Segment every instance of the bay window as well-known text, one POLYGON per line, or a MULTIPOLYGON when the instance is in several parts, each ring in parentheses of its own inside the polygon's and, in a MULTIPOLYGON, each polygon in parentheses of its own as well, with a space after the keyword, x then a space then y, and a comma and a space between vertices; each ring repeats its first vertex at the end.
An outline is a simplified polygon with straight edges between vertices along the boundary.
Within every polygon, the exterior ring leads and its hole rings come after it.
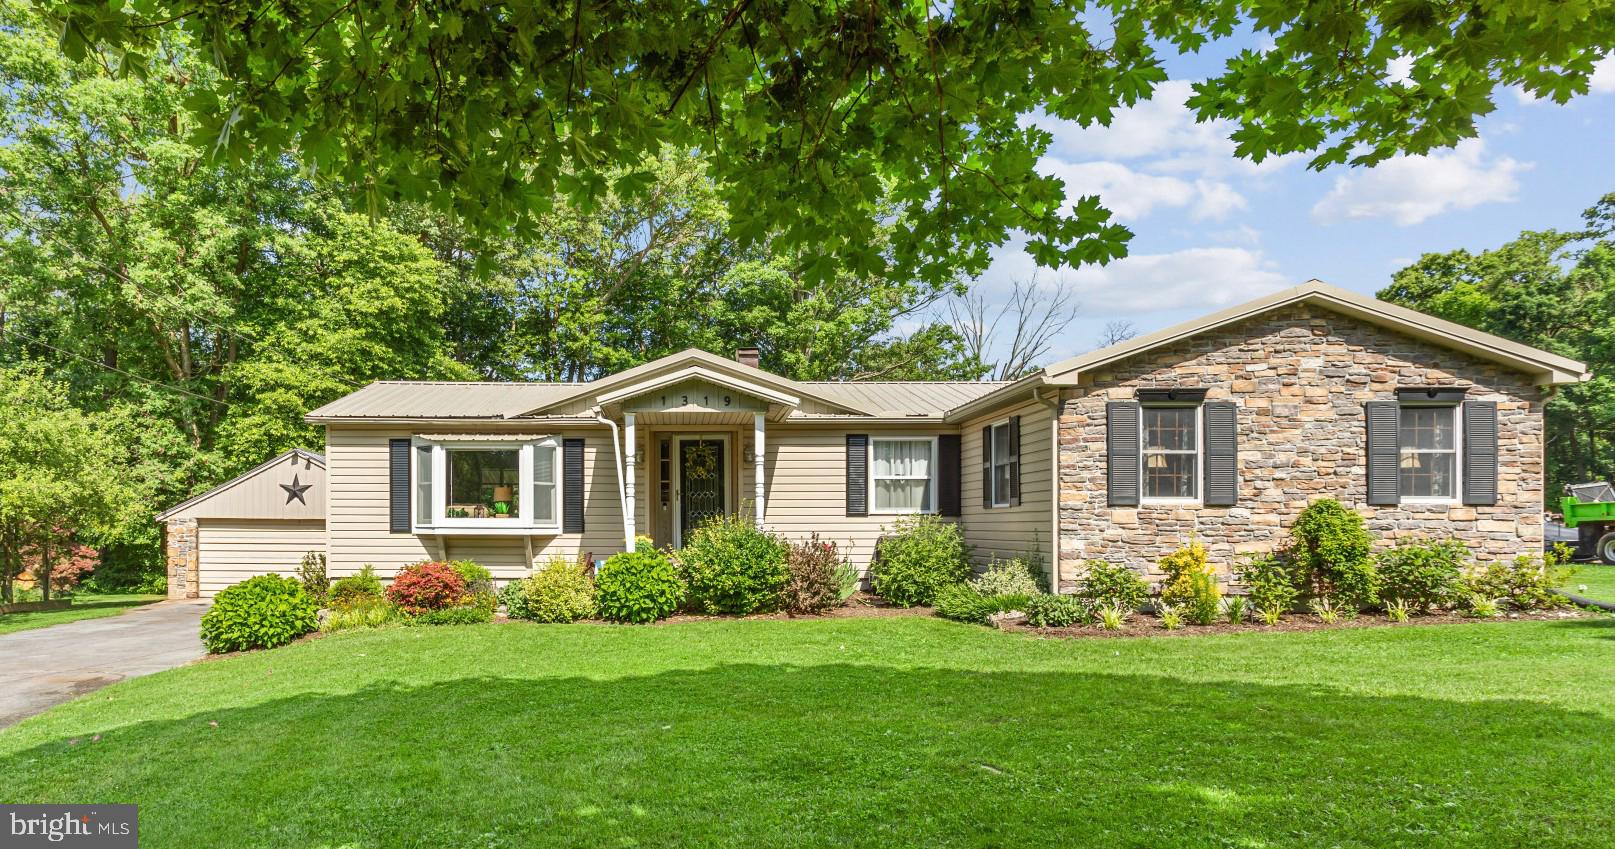
POLYGON ((440 438, 417 440, 414 453, 414 518, 417 532, 431 533, 450 528, 457 532, 526 533, 558 531, 560 490, 557 472, 559 447, 556 439, 496 441, 468 436, 464 439, 440 438))
POLYGON ((929 513, 935 511, 934 481, 936 444, 934 438, 893 438, 873 437, 871 441, 870 475, 874 492, 874 513, 929 513))

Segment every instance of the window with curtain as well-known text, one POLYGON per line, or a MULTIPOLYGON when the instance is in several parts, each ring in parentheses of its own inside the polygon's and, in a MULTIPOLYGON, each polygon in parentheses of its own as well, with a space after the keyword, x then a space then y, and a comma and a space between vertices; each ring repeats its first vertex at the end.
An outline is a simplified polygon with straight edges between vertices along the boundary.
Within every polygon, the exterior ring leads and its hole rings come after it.
POLYGON ((873 438, 871 442, 871 477, 873 485, 875 512, 934 512, 934 439, 891 439, 873 438))
POLYGON ((1157 499, 1193 499, 1197 497, 1197 471, 1199 467, 1199 440, 1197 430, 1198 408, 1181 406, 1163 407, 1146 406, 1141 409, 1143 497, 1157 499))
POLYGON ((1399 486, 1400 495, 1405 498, 1451 499, 1456 497, 1457 463, 1456 406, 1415 406, 1403 405, 1400 409, 1399 441, 1400 445, 1399 486))

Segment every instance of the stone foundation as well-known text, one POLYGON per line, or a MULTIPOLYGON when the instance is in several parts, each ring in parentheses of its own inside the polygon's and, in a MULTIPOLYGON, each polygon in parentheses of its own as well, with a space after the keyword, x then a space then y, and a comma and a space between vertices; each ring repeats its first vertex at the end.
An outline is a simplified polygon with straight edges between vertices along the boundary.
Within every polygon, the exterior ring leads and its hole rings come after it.
POLYGON ((166 526, 166 553, 168 588, 168 599, 191 599, 199 597, 199 571, 198 524, 196 520, 170 520, 166 526))
POLYGON ((1062 574, 1067 591, 1085 559, 1100 559, 1130 566, 1153 579, 1159 576, 1158 559, 1195 537, 1206 544, 1218 569, 1227 575, 1242 555, 1277 548, 1300 511, 1313 500, 1332 497, 1362 514, 1379 547, 1407 537, 1456 538, 1465 542, 1478 560, 1506 559, 1525 551, 1540 551, 1543 538, 1543 394, 1525 374, 1317 307, 1301 306, 1277 311, 1126 359, 1061 393, 1059 499, 1062 574), (1113 509, 1106 502, 1105 401, 1134 398, 1137 388, 1207 387, 1207 398, 1238 403, 1239 502, 1233 507, 1158 504, 1113 509), (1498 403, 1498 504, 1491 506, 1425 503, 1373 508, 1366 504, 1364 401, 1395 399, 1395 388, 1430 385, 1469 387, 1468 398, 1498 403))

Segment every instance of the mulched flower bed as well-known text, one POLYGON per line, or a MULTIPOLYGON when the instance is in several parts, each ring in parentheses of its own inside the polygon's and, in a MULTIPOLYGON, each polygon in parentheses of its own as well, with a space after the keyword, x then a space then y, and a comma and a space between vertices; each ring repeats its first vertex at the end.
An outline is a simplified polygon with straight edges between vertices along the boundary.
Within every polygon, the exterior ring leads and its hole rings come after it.
POLYGON ((1333 623, 1326 623, 1313 614, 1288 614, 1276 626, 1248 620, 1237 626, 1224 621, 1205 626, 1186 623, 1175 631, 1164 628, 1158 618, 1148 614, 1136 614, 1119 630, 1107 630, 1098 625, 1063 628, 1036 628, 1020 623, 1002 623, 997 627, 1008 632, 1055 638, 1191 636, 1258 632, 1293 632, 1372 627, 1402 627, 1530 620, 1535 621, 1594 618, 1600 616, 1574 607, 1547 611, 1510 611, 1491 618, 1473 617, 1450 611, 1442 611, 1410 616, 1406 622, 1394 622, 1381 613, 1363 613, 1352 619, 1341 618, 1333 623))

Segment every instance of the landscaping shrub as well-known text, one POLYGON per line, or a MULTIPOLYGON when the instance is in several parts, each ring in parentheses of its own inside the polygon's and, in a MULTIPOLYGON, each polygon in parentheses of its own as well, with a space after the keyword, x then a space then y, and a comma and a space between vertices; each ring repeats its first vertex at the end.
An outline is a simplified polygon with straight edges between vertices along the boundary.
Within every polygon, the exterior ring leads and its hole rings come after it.
POLYGON ((372 628, 379 627, 406 619, 402 611, 395 605, 383 598, 378 597, 359 599, 340 607, 334 606, 327 612, 325 620, 320 629, 326 633, 362 628, 372 628))
POLYGON ((406 617, 403 621, 405 625, 456 625, 477 624, 491 622, 493 615, 493 608, 479 604, 457 606, 427 611, 415 616, 406 617))
POLYGON ((1569 600, 1553 590, 1568 581, 1569 572, 1562 566, 1570 557, 1570 548, 1559 543, 1544 555, 1528 553, 1519 555, 1511 561, 1490 562, 1471 571, 1463 580, 1464 589, 1472 596, 1471 607, 1475 598, 1491 601, 1505 600, 1515 608, 1524 610, 1549 609, 1567 605, 1569 600))
POLYGON ((790 544, 786 560, 788 578, 782 593, 783 608, 791 614, 807 614, 818 613, 837 606, 844 601, 845 581, 847 575, 852 575, 852 585, 856 588, 856 574, 839 552, 835 542, 824 541, 815 533, 809 539, 790 544))
POLYGON ((676 611, 685 593, 677 568, 662 552, 647 546, 634 551, 613 555, 599 568, 595 583, 598 612, 604 618, 620 622, 647 623, 669 616, 676 611))
POLYGON ((1402 600, 1411 611, 1428 612, 1432 607, 1446 606, 1454 600, 1460 590, 1463 569, 1469 555, 1464 545, 1455 539, 1435 542, 1404 541, 1376 555, 1375 566, 1379 578, 1381 599, 1402 600))
POLYGON ((1211 625, 1218 619, 1222 591, 1209 560, 1208 553, 1203 544, 1194 541, 1159 561, 1166 578, 1161 583, 1160 598, 1164 605, 1180 608, 1188 619, 1202 625, 1211 625))
POLYGON ((449 564, 439 561, 427 561, 407 566, 400 571, 386 591, 387 597, 411 616, 460 605, 466 596, 466 585, 459 572, 449 564))
POLYGON ((1035 627, 1068 627, 1078 624, 1086 624, 1092 621, 1092 612, 1083 599, 1074 596, 1047 594, 1031 596, 1026 605, 1027 623, 1035 627))
POLYGON ((1251 556, 1239 573, 1239 578, 1247 587, 1249 601, 1268 624, 1276 624, 1282 615, 1294 607, 1300 595, 1295 574, 1288 560, 1282 555, 1268 553, 1251 556))
POLYGON ((1096 609, 1101 606, 1121 607, 1129 611, 1137 610, 1149 596, 1149 586, 1136 572, 1124 565, 1117 565, 1095 560, 1087 562, 1083 575, 1078 579, 1076 595, 1088 601, 1090 607, 1096 609))
POLYGON ((297 579, 267 573, 228 587, 216 595, 210 608, 201 620, 201 640, 210 653, 219 653, 280 646, 316 629, 318 605, 297 579))
POLYGON ((1377 601, 1377 578, 1371 559, 1371 541, 1361 516, 1332 499, 1320 499, 1303 510, 1291 531, 1293 544, 1291 555, 1299 574, 1314 597, 1327 597, 1334 608, 1355 612, 1377 601))
POLYGON ((956 621, 985 624, 993 614, 1014 610, 1024 611, 1031 599, 1030 595, 1018 594, 985 595, 973 583, 963 582, 945 587, 937 593, 934 603, 938 615, 956 621))
POLYGON ((327 602, 333 608, 347 607, 381 599, 383 595, 383 586, 375 574, 373 565, 365 564, 359 573, 341 578, 333 582, 327 595, 327 602))
POLYGON ((1019 558, 1001 561, 995 558, 985 572, 973 579, 976 589, 984 595, 1011 595, 1032 596, 1046 592, 1042 579, 1042 570, 1036 565, 1019 558))
POLYGON ((309 551, 301 559, 297 574, 305 589, 316 602, 322 606, 326 603, 330 587, 330 583, 327 577, 327 558, 323 552, 309 551))
POLYGON ((676 555, 687 593, 686 602, 690 608, 710 614, 730 614, 739 615, 776 610, 781 606, 781 595, 789 577, 786 565, 787 546, 777 538, 761 531, 751 521, 739 516, 719 516, 700 526, 676 555))
POLYGON ((509 585, 519 587, 520 603, 514 606, 507 600, 507 614, 512 617, 547 623, 569 623, 594 615, 596 606, 595 585, 584 564, 576 560, 563 557, 553 557, 526 579, 509 585))
POLYGON ((878 544, 875 560, 869 571, 873 590, 888 602, 903 607, 931 604, 943 588, 963 582, 971 576, 967 547, 957 525, 933 515, 921 515, 899 519, 892 534, 882 538, 878 544))

